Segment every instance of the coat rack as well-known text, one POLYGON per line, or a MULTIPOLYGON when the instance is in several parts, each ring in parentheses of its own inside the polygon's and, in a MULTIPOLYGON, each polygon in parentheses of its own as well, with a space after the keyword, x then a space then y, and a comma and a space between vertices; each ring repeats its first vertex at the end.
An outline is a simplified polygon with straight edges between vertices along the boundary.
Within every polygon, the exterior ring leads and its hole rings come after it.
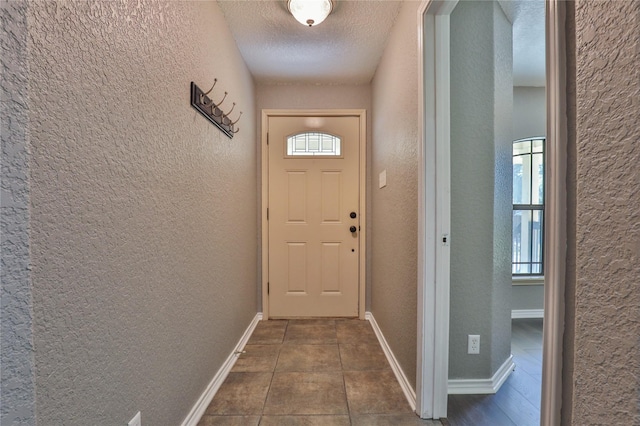
POLYGON ((238 132, 240 128, 235 128, 235 125, 239 120, 242 115, 242 111, 235 121, 232 121, 229 116, 235 107, 235 101, 232 105, 231 109, 225 113, 221 107, 228 94, 227 91, 219 102, 215 102, 207 96, 211 93, 217 82, 216 78, 213 85, 209 91, 205 92, 200 89, 194 82, 191 82, 191 105, 206 118, 220 129, 226 135, 230 138, 233 138, 234 134, 238 132))

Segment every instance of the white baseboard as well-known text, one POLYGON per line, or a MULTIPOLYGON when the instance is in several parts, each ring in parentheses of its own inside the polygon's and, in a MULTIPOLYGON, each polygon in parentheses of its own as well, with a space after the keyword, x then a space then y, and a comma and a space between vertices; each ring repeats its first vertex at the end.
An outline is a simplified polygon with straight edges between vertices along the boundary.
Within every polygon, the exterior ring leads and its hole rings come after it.
POLYGON ((535 318, 544 318, 544 309, 522 309, 520 310, 512 310, 511 319, 535 318))
POLYGON ((182 426, 197 426, 206 409, 213 399, 215 395, 233 367, 240 353, 243 349, 256 327, 259 321, 262 320, 262 313, 257 313, 232 352, 217 372, 205 390, 182 423, 182 426))
POLYGON ((371 312, 365 312, 365 319, 369 321, 387 358, 388 361, 395 375, 412 410, 415 411, 416 407, 416 395, 415 391, 408 380, 389 346, 371 312))
POLYGON ((512 355, 510 355, 500 368, 496 372, 492 378, 484 379, 450 379, 448 382, 448 394, 495 394, 500 388, 504 382, 515 368, 512 355))

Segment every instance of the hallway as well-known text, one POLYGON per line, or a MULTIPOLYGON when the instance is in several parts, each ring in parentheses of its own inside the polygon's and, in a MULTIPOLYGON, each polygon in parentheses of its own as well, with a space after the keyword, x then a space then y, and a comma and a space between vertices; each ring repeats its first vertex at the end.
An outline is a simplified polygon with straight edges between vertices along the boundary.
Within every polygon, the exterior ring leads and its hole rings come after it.
POLYGON ((272 320, 259 323, 232 370, 202 417, 199 426, 227 425, 320 425, 324 426, 373 425, 440 425, 440 422, 420 419, 413 413, 390 367, 373 330, 368 322, 354 319, 315 319, 309 320, 272 320))

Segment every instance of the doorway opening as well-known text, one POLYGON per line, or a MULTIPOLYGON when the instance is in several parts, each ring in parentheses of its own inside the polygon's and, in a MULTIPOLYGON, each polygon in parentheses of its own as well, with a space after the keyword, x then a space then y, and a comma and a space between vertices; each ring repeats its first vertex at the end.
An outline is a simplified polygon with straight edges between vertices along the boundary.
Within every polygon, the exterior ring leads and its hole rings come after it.
POLYGON ((262 302, 264 319, 275 318, 325 317, 365 317, 366 177, 366 114, 364 110, 264 110, 262 114, 262 302))
MULTIPOLYGON (((450 139, 451 135, 450 28, 450 17, 457 1, 426 1, 418 11, 418 24, 420 29, 419 62, 421 79, 419 83, 421 136, 419 242, 417 413, 424 418, 447 417, 447 404, 449 361, 450 263, 451 223, 451 174, 450 139)), ((560 412, 564 275, 566 236, 564 210, 565 201, 566 131, 564 64, 564 3, 554 0, 545 3, 546 50, 547 130, 545 217, 544 314, 541 424, 558 424, 560 412)))

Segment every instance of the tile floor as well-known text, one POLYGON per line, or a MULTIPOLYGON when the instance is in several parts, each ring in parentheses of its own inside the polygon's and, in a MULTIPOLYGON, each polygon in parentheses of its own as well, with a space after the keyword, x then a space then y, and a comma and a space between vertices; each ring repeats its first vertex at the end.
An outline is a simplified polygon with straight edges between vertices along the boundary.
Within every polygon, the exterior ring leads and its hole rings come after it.
POLYGON ((392 371, 369 322, 352 319, 320 319, 316 320, 272 320, 259 323, 232 370, 202 417, 199 426, 227 425, 250 426, 340 426, 357 425, 367 426, 442 425, 439 421, 421 420, 412 411, 392 371))

